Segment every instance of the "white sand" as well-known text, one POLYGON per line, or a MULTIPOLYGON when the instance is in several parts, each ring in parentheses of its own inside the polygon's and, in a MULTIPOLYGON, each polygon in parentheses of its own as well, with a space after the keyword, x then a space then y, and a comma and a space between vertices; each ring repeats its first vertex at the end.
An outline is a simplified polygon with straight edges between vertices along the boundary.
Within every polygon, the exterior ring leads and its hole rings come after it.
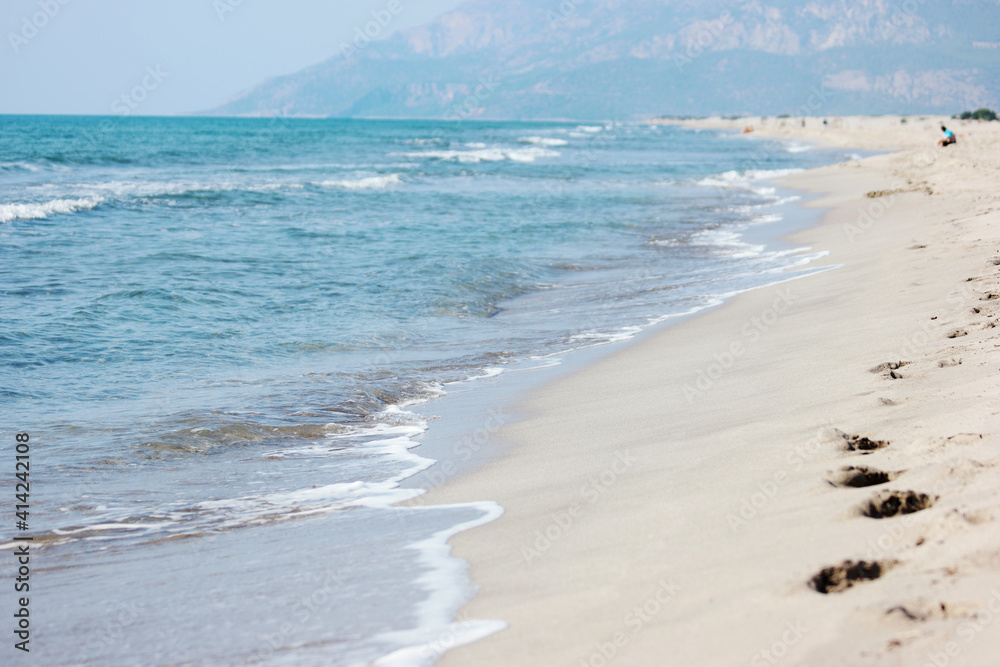
POLYGON ((523 408, 529 418, 505 429, 507 456, 429 495, 428 503, 497 500, 507 511, 500 520, 452 539, 455 555, 468 560, 480 591, 462 618, 505 619, 510 629, 447 654, 440 664, 451 666, 608 665, 1000 665, 1000 328, 992 328, 1000 308, 1000 258, 1000 123, 957 126, 959 145, 938 150, 936 119, 848 118, 824 127, 814 119, 804 131, 795 121, 702 121, 700 127, 756 127, 754 135, 863 148, 904 148, 901 152, 807 172, 784 181, 790 187, 827 194, 813 205, 830 209, 822 225, 794 235, 793 242, 831 253, 818 264, 839 268, 737 297, 723 307, 661 331, 529 396, 523 408), (883 563, 886 573, 841 592, 820 595, 807 584, 822 569, 849 559, 883 563), (928 510, 879 520, 860 515, 861 506, 883 489, 920 492, 939 499, 928 510), (901 474, 886 485, 841 489, 827 482, 849 465, 901 474), (869 456, 847 451, 840 431, 892 442, 869 456), (872 368, 889 361, 906 361, 897 380, 872 368), (867 199, 865 193, 882 190, 896 193, 867 199))

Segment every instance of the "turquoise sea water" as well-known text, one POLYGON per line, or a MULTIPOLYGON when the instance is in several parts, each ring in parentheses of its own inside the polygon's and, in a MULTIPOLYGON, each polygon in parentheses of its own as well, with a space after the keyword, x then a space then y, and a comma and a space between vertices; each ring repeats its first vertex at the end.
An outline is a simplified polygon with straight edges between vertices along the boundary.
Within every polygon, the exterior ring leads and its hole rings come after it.
MULTIPOLYGON (((428 427, 420 405, 462 381, 581 347, 627 339, 652 322, 705 307, 734 292, 772 281, 804 255, 746 240, 779 220, 773 208, 782 196, 764 178, 835 161, 839 155, 669 127, 613 123, 471 123, 386 121, 0 117, 0 395, 10 431, 29 431, 34 444, 32 531, 43 567, 36 595, 37 656, 57 664, 257 664, 362 664, 441 636, 466 593, 460 568, 433 546, 457 528, 494 517, 501 509, 484 505, 401 512, 390 505, 415 494, 397 483, 431 463, 407 452, 428 427)), ((495 627, 462 628, 470 639, 495 627)))

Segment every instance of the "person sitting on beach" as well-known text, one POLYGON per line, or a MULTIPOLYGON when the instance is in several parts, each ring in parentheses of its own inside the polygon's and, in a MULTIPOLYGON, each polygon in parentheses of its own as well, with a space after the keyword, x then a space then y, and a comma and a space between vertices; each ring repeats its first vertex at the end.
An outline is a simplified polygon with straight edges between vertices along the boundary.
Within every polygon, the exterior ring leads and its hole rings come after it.
POLYGON ((945 136, 938 142, 938 146, 943 147, 953 144, 957 143, 957 141, 954 133, 943 125, 942 124, 941 129, 945 136))

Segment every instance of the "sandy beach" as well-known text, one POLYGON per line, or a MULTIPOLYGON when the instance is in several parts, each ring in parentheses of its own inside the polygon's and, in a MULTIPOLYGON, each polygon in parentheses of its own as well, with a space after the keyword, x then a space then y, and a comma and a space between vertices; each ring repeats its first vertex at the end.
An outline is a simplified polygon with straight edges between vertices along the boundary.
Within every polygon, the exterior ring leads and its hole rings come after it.
POLYGON ((454 555, 467 560, 479 591, 460 619, 505 619, 509 629, 444 655, 441 666, 620 665, 995 665, 1000 647, 1000 328, 1000 124, 953 122, 959 144, 937 149, 939 117, 828 119, 753 119, 688 121, 688 127, 739 130, 751 124, 762 152, 776 139, 889 153, 794 175, 781 185, 817 195, 808 206, 824 210, 822 223, 788 238, 795 245, 829 253, 814 265, 830 267, 821 273, 741 294, 718 308, 652 334, 526 397, 518 411, 528 416, 499 433, 505 456, 429 494, 428 504, 494 500, 506 508, 503 518, 452 539, 454 555))

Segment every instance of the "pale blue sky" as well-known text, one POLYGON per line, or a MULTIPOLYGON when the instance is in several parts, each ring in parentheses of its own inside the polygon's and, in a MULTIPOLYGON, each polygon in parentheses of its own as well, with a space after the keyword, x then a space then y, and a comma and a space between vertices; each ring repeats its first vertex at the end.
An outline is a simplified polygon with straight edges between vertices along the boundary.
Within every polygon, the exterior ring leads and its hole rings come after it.
MULTIPOLYGON (((271 76, 292 72, 338 54, 340 42, 349 40, 356 28, 371 20, 371 11, 385 10, 390 0, 0 0, 0 113, 115 114, 113 107, 123 94, 129 96, 131 114, 175 114, 208 109, 271 76)), ((397 0, 403 8, 382 35, 424 23, 444 11, 460 4, 462 0, 397 0)))

